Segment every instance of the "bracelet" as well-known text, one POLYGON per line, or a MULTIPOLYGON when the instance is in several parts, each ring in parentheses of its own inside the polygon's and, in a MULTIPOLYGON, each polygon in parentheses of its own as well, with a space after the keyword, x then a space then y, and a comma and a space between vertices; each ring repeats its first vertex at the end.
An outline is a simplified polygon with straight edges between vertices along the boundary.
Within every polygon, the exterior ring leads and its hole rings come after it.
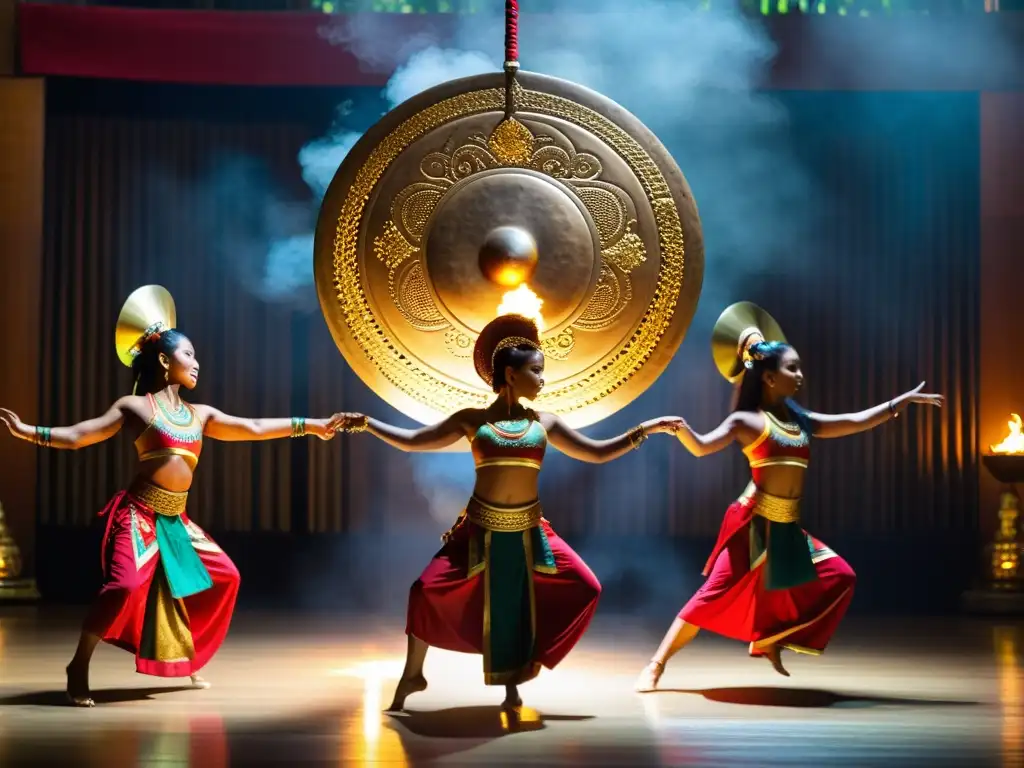
POLYGON ((51 428, 38 426, 35 429, 35 438, 34 443, 42 447, 50 447, 51 443, 51 428))
POLYGON ((638 425, 627 434, 633 450, 637 450, 648 437, 646 430, 643 425, 638 425))
POLYGON ((349 433, 360 433, 366 431, 368 424, 368 417, 362 414, 359 419, 351 423, 345 425, 344 432, 349 433))
POLYGON ((294 438, 304 437, 306 434, 305 418, 301 417, 291 417, 291 437, 294 438))
POLYGON ((894 405, 892 399, 889 402, 889 409, 891 418, 895 420, 899 418, 900 413, 895 410, 894 405))

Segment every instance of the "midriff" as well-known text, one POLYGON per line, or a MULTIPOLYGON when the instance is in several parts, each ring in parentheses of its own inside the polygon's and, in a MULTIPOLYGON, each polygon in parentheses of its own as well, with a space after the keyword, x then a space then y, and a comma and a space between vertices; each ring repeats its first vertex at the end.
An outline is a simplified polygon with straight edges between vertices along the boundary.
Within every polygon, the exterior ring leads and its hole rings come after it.
POLYGON ((539 470, 533 468, 520 466, 484 466, 477 469, 473 494, 479 498, 494 504, 511 506, 530 503, 538 499, 538 486, 539 470))
POLYGON ((136 473, 136 477, 171 492, 184 492, 189 490, 192 484, 194 475, 192 470, 185 458, 175 455, 169 455, 140 462, 136 473))
POLYGON ((802 498, 806 470, 799 467, 783 465, 779 466, 761 467, 759 489, 769 494, 786 498, 802 498))

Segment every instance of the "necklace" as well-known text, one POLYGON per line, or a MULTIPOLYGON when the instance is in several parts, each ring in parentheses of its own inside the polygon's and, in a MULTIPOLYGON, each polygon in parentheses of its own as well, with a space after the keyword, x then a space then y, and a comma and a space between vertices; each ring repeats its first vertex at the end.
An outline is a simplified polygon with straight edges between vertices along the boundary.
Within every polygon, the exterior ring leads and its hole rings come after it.
POLYGON ((491 427, 498 436, 507 440, 518 440, 525 436, 532 426, 532 421, 525 419, 505 420, 489 423, 491 427))
POLYGON ((192 425, 194 416, 192 411, 183 400, 180 400, 177 408, 172 411, 170 407, 169 402, 165 404, 164 400, 169 398, 165 393, 163 399, 156 397, 155 399, 163 417, 172 425, 180 427, 187 427, 192 425))
POLYGON ((765 411, 766 415, 780 428, 786 431, 799 434, 803 431, 798 423, 783 420, 771 413, 772 412, 765 411))

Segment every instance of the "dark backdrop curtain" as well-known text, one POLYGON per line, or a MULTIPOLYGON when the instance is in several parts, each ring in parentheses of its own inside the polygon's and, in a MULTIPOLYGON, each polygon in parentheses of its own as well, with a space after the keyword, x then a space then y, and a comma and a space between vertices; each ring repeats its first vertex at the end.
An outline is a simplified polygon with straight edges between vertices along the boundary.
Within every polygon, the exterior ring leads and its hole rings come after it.
MULTIPOLYGON (((828 193, 807 264, 798 274, 770 264, 727 300, 752 299, 771 309, 802 354, 808 379, 807 405, 826 412, 858 409, 883 401, 923 380, 949 397, 945 410, 917 411, 868 435, 816 444, 807 497, 807 524, 821 535, 897 536, 925 530, 956 535, 977 529, 978 107, 976 94, 875 94, 783 93, 802 155, 828 193)), ((64 424, 98 414, 132 385, 113 354, 113 324, 123 298, 136 286, 155 281, 168 287, 178 302, 179 326, 196 341, 202 372, 196 399, 240 415, 325 415, 344 408, 399 419, 348 371, 316 308, 262 302, 245 290, 216 241, 219 229, 248 225, 239 211, 197 208, 196 181, 227 152, 254 157, 298 209, 309 204, 295 157, 304 143, 322 133, 342 98, 375 99, 375 95, 351 91, 215 89, 53 81, 49 90, 43 310, 45 339, 41 424, 64 424)), ((424 485, 422 458, 398 453, 362 434, 328 443, 285 440, 261 444, 207 444, 196 480, 194 516, 213 531, 379 532, 400 530, 438 504, 424 485)), ((713 536, 724 507, 745 485, 745 461, 736 449, 698 462, 670 439, 655 439, 616 464, 592 468, 552 455, 541 491, 550 516, 564 534, 713 536)), ((631 407, 588 432, 605 436, 658 413, 679 413, 700 429, 712 428, 727 412, 729 392, 711 365, 707 332, 722 306, 703 303, 687 340, 663 379, 631 407)), ((124 436, 78 453, 46 452, 41 464, 40 521, 57 526, 86 526, 107 497, 130 479, 133 449, 124 436)), ((709 280, 714 274, 715 250, 709 240, 709 280)))

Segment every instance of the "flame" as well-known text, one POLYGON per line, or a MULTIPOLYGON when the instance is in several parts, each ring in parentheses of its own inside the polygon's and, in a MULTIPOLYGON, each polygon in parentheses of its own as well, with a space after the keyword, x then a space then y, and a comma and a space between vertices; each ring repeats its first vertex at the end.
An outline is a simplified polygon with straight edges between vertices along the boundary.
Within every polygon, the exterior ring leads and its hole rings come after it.
POLYGON ((990 446, 991 453, 1000 454, 1024 454, 1024 424, 1019 414, 1013 413, 1007 423, 1009 430, 1008 436, 1001 442, 995 445, 990 446))
POLYGON ((544 331, 544 321, 541 312, 543 301, 530 289, 526 283, 522 283, 515 289, 504 294, 497 310, 497 316, 508 314, 518 314, 534 320, 539 331, 544 331))

